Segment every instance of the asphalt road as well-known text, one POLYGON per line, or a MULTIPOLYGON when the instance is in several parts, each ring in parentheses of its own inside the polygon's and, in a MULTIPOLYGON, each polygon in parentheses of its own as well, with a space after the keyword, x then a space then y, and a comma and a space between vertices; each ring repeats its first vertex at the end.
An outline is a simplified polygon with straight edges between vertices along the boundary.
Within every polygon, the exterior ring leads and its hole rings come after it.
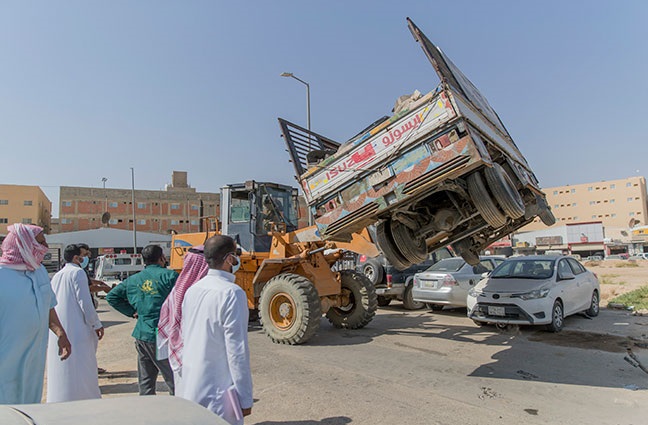
MULTIPOLYGON (((646 424, 648 420, 648 375, 624 360, 628 346, 644 365, 648 365, 648 318, 632 316, 625 312, 602 310, 600 316, 592 320, 579 316, 566 319, 566 330, 559 334, 550 334, 530 327, 500 331, 493 327, 478 327, 465 317, 465 309, 437 312, 403 310, 398 304, 381 310, 367 328, 353 331, 336 330, 323 318, 319 333, 307 344, 299 346, 273 345, 256 324, 252 324, 249 335, 254 386, 255 404, 247 424, 333 425, 354 424, 646 424)), ((109 370, 99 378, 104 397, 137 394, 135 352, 130 334, 134 322, 111 310, 102 300, 100 315, 107 329, 98 353, 99 365, 109 370)), ((158 387, 162 393, 165 387, 160 379, 158 387)))

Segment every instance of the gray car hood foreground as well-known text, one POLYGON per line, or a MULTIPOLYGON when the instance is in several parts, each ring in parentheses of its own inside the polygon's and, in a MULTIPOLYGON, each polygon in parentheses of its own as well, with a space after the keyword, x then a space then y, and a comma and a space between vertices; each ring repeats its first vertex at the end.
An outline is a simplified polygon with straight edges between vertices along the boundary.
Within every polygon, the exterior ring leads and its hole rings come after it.
POLYGON ((531 279, 509 278, 501 278, 495 279, 489 278, 481 281, 475 288, 478 290, 489 293, 523 293, 547 287, 551 284, 551 279, 531 279))
POLYGON ((126 397, 78 401, 62 403, 15 405, 10 406, 0 405, 0 425, 156 425, 176 425, 180 424, 203 425, 228 425, 225 421, 210 411, 197 404, 178 397, 164 396, 126 397))

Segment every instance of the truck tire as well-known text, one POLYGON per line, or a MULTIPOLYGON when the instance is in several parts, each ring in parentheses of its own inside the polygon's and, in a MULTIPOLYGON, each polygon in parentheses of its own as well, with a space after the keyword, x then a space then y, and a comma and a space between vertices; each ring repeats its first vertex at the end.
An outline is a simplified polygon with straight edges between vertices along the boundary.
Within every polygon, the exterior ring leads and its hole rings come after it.
POLYGON ((523 217, 525 212, 525 204, 520 194, 517 190, 510 177, 503 167, 499 163, 494 163, 492 167, 486 167, 484 172, 489 188, 498 204, 507 215, 514 219, 523 217))
POLYGON ((383 267, 380 262, 374 259, 368 259, 364 265, 362 269, 364 274, 371 282, 374 286, 383 281, 384 275, 384 271, 383 267))
POLYGON ((330 308, 326 315, 329 321, 335 328, 354 329, 362 328, 370 323, 374 316, 378 306, 376 293, 373 285, 363 274, 349 270, 345 270, 340 272, 342 291, 348 293, 350 303, 344 306, 330 308))
POLYGON ((311 281, 301 275, 285 273, 276 276, 268 281, 261 291, 259 303, 259 314, 262 327, 267 336, 275 343, 295 345, 308 341, 318 330, 321 318, 321 303, 316 289, 311 281))
POLYGON ((417 310, 421 309, 425 307, 425 303, 416 301, 414 301, 412 295, 412 290, 413 286, 410 282, 405 288, 403 294, 403 305, 405 309, 410 310, 417 310))
POLYGON ((376 239, 377 245, 390 263, 399 270, 404 270, 412 265, 400 252, 398 248, 395 244, 391 233, 390 220, 381 220, 376 226, 376 239))
POLYGON ((467 177, 468 192, 477 210, 488 225, 496 229, 506 225, 506 217, 500 212, 487 189, 479 172, 475 172, 467 177))
POLYGON ((547 226, 551 226, 556 223, 556 219, 554 215, 550 209, 543 209, 538 216, 543 223, 547 226))
POLYGON ((390 226, 394 241, 399 250, 407 260, 413 264, 419 264, 427 259, 427 246, 424 238, 417 238, 413 233, 411 229, 397 220, 391 220, 390 226))

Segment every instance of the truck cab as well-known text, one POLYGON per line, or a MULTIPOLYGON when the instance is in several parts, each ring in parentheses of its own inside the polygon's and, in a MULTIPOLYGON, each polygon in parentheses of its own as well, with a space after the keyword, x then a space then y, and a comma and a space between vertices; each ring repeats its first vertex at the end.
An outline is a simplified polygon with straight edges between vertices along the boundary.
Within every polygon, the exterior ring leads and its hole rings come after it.
POLYGON ((94 264, 94 278, 103 282, 112 287, 120 283, 130 276, 143 270, 145 267, 141 254, 132 254, 120 253, 118 254, 107 254, 98 256, 94 264))

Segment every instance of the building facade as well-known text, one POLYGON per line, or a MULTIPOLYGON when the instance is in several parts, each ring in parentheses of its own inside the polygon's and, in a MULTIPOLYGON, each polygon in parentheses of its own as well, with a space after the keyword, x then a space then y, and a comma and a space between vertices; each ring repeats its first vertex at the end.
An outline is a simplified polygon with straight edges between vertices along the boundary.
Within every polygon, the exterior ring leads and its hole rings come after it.
MULTIPOLYGON (((630 229, 637 226, 647 224, 648 216, 648 200, 646 192, 646 181, 644 177, 638 176, 624 179, 554 187, 544 189, 547 196, 547 200, 556 218, 556 222, 552 228, 581 223, 592 222, 601 222, 605 230, 605 238, 630 242, 630 229)), ((548 228, 537 217, 533 222, 518 231, 525 232, 540 230, 548 228)))
POLYGON ((51 202, 44 193, 38 186, 13 185, 0 185, 0 235, 7 235, 7 226, 16 223, 34 224, 43 228, 46 234, 51 232, 51 216, 52 206, 51 202))
POLYGON ((172 184, 166 186, 164 190, 134 190, 135 203, 133 204, 133 192, 129 189, 111 189, 61 186, 60 191, 60 202, 58 224, 58 232, 87 230, 107 227, 128 230, 133 230, 133 211, 135 215, 135 226, 138 231, 158 233, 162 234, 175 232, 179 233, 196 232, 200 231, 200 217, 213 216, 219 217, 220 211, 220 195, 216 193, 198 192, 187 184, 187 172, 173 171, 172 184))

